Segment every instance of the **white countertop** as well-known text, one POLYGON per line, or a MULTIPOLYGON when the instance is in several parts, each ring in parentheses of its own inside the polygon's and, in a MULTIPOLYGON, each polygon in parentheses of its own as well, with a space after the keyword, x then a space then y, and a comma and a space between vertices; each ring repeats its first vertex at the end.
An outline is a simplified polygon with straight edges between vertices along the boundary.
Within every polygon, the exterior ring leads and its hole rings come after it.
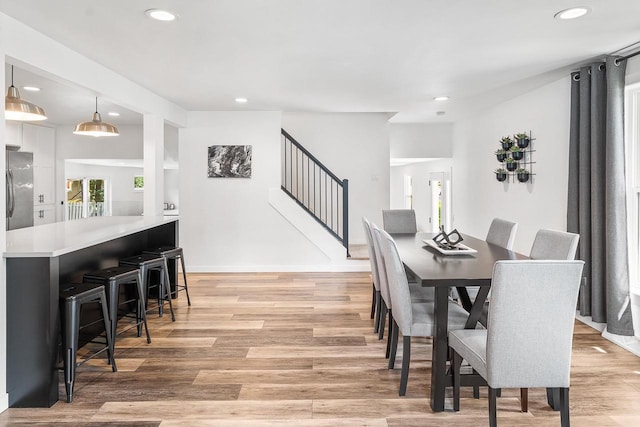
POLYGON ((7 231, 7 246, 3 256, 7 258, 26 257, 54 257, 81 249, 171 222, 178 221, 179 216, 114 216, 112 217, 93 217, 84 219, 60 222, 7 231))

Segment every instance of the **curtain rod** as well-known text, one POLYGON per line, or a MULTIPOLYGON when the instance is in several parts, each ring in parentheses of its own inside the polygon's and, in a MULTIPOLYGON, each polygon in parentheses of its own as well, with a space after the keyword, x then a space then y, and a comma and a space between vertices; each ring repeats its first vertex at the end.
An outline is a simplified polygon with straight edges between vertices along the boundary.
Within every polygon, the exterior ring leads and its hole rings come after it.
POLYGON ((619 59, 623 60, 627 60, 638 55, 640 55, 640 51, 638 51, 631 54, 624 56, 619 59))

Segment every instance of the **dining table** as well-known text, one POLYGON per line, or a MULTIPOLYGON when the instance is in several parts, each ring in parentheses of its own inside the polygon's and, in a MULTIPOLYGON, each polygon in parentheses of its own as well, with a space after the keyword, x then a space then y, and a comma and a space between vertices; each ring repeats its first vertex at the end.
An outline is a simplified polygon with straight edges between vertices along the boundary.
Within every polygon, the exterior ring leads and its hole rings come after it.
MULTIPOLYGON (((425 233, 419 232, 408 234, 393 234, 392 236, 397 246, 400 257, 408 274, 414 277, 421 286, 434 288, 434 334, 432 340, 432 360, 430 384, 430 406, 434 412, 445 411, 445 389, 453 385, 452 373, 447 370, 448 340, 448 305, 457 303, 449 298, 451 288, 457 288, 460 303, 470 313, 464 328, 475 328, 482 316, 484 305, 490 289, 495 261, 506 260, 529 259, 524 255, 461 233, 463 244, 472 249, 473 253, 446 254, 426 243, 435 237, 437 233, 425 233), (467 290, 468 286, 478 287, 478 293, 472 301, 467 290)), ((467 380, 463 379, 462 385, 481 385, 477 377, 469 376, 467 380)))

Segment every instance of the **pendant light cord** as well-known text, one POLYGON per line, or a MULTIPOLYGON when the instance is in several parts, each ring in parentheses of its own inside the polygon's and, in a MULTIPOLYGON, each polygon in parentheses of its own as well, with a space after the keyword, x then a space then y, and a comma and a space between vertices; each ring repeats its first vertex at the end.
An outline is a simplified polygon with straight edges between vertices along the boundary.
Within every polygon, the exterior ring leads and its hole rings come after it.
POLYGON ((96 109, 95 112, 98 113, 98 99, 96 95, 96 99, 95 101, 96 105, 96 109))
POLYGON ((14 84, 14 67, 12 64, 11 69, 11 85, 13 88, 14 84))

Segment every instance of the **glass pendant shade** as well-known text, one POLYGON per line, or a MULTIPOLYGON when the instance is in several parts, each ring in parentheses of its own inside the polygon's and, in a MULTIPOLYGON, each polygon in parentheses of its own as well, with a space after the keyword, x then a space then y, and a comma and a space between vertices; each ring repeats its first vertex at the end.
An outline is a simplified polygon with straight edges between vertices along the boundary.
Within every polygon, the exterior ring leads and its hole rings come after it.
POLYGON ((8 88, 5 100, 5 120, 26 121, 37 121, 46 120, 47 116, 42 108, 28 101, 21 99, 18 89, 13 84, 13 65, 12 68, 12 85, 8 88))
POLYGON ((119 136, 119 131, 115 126, 102 121, 100 115, 97 110, 97 97, 96 99, 96 111, 93 115, 92 121, 83 122, 77 125, 73 133, 77 135, 83 135, 96 137, 109 136, 119 136))

